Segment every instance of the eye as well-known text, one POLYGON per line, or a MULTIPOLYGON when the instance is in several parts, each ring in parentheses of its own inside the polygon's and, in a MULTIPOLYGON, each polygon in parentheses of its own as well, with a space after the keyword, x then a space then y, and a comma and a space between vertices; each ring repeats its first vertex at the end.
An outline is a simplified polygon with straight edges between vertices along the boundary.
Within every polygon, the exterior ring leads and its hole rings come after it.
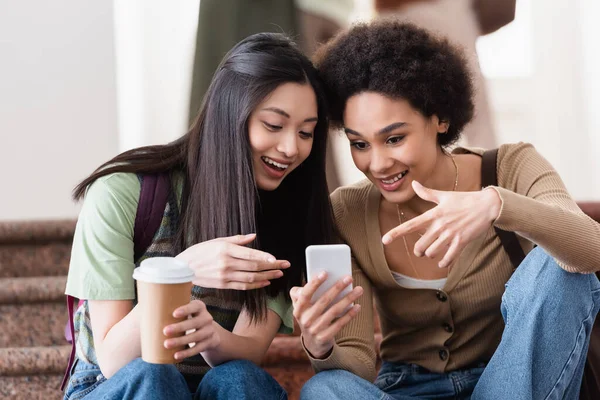
POLYGON ((403 135, 399 135, 401 136, 394 136, 387 139, 386 143, 389 144, 394 145, 399 143, 403 140, 405 136, 403 135))
POLYGON ((353 147, 358 150, 364 150, 368 147, 367 143, 363 142, 352 142, 351 141, 350 146, 353 147))
POLYGON ((278 131, 282 129, 282 126, 274 125, 268 123, 264 121, 263 120, 263 124, 268 130, 273 131, 278 131))
POLYGON ((304 139, 309 139, 313 138, 314 134, 312 132, 308 132, 300 131, 300 136, 304 139))

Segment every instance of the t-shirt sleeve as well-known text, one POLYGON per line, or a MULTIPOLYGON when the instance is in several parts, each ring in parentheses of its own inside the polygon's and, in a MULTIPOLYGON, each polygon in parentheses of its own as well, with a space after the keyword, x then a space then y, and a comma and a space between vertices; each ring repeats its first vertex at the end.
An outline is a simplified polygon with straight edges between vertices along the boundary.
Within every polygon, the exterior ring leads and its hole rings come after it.
POLYGON ((133 237, 135 217, 140 193, 140 184, 136 175, 128 173, 115 173, 98 179, 88 188, 75 230, 66 289, 66 294, 82 299, 95 300, 126 300, 135 298, 134 283, 132 275, 135 267, 133 237))
POLYGON ((278 333, 287 334, 292 334, 294 328, 293 309, 291 301, 288 297, 287 299, 283 292, 276 297, 267 299, 267 308, 273 311, 280 317, 282 322, 279 329, 278 333))

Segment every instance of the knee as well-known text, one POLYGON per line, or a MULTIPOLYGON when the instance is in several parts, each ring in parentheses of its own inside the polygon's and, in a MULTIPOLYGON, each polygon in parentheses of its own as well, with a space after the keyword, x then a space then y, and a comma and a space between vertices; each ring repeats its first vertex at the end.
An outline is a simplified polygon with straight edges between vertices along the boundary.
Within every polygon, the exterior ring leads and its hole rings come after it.
POLYGON ((211 369, 203 378, 198 389, 201 398, 284 398, 285 391, 273 377, 263 369, 250 361, 242 360, 236 360, 224 363, 211 369))
POLYGON ((184 378, 174 365, 168 364, 156 364, 145 362, 141 358, 137 358, 125 366, 122 371, 130 382, 137 385, 152 386, 156 386, 156 388, 164 388, 172 386, 177 388, 181 387, 186 388, 186 383, 184 378))
POLYGON ((598 288, 597 279, 589 279, 595 278, 594 274, 584 274, 568 272, 559 266, 556 260, 542 248, 538 246, 529 253, 517 269, 509 281, 509 288, 513 283, 526 285, 530 287, 535 284, 538 288, 559 289, 568 285, 572 288, 579 286, 594 290, 598 288))
POLYGON ((561 268, 555 259, 542 248, 538 246, 531 251, 516 270, 506 286, 505 296, 527 304, 531 306, 537 303, 549 306, 555 306, 560 303, 567 304, 592 297, 583 295, 589 293, 600 289, 600 284, 594 274, 588 274, 570 273, 561 268))
POLYGON ((338 392, 338 389, 342 387, 348 387, 357 380, 357 376, 345 370, 326 370, 317 373, 304 384, 301 390, 301 399, 304 400, 320 399, 325 398, 335 398, 331 395, 338 392))
POLYGON ((218 386, 234 385, 241 383, 247 384, 249 382, 260 382, 273 379, 266 371, 250 361, 244 360, 234 360, 219 365, 209 370, 202 380, 203 384, 217 385, 218 386))

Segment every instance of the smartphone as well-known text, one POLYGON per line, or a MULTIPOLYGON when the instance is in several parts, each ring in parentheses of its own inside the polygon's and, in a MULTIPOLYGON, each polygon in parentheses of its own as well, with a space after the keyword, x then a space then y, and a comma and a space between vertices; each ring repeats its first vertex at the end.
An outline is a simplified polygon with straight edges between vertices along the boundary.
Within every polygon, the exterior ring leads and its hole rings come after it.
MULTIPOLYGON (((311 302, 315 302, 336 283, 345 276, 352 276, 351 257, 351 252, 349 246, 342 244, 334 245, 312 245, 307 247, 305 252, 306 254, 307 278, 308 282, 315 279, 323 271, 327 272, 327 278, 314 293, 311 302)), ((336 303, 346 295, 352 291, 353 286, 351 282, 328 306, 327 309, 332 305, 336 303)), ((341 316, 353 306, 351 303, 342 313, 341 316)))

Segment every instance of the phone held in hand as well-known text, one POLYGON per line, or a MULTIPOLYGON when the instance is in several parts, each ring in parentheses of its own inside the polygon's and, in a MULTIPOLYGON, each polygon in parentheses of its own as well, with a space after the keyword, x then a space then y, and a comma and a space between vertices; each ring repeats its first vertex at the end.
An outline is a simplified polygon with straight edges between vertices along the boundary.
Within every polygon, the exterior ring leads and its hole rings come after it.
MULTIPOLYGON (((308 282, 314 280, 323 271, 327 273, 327 278, 314 293, 311 302, 314 303, 320 298, 334 285, 345 276, 352 276, 351 259, 351 252, 349 246, 342 244, 334 245, 311 245, 306 248, 306 255, 307 277, 308 282)), ((335 304, 353 290, 353 285, 349 283, 342 291, 330 304, 327 308, 335 304)), ((350 304, 342 313, 342 315, 354 305, 350 304)))

